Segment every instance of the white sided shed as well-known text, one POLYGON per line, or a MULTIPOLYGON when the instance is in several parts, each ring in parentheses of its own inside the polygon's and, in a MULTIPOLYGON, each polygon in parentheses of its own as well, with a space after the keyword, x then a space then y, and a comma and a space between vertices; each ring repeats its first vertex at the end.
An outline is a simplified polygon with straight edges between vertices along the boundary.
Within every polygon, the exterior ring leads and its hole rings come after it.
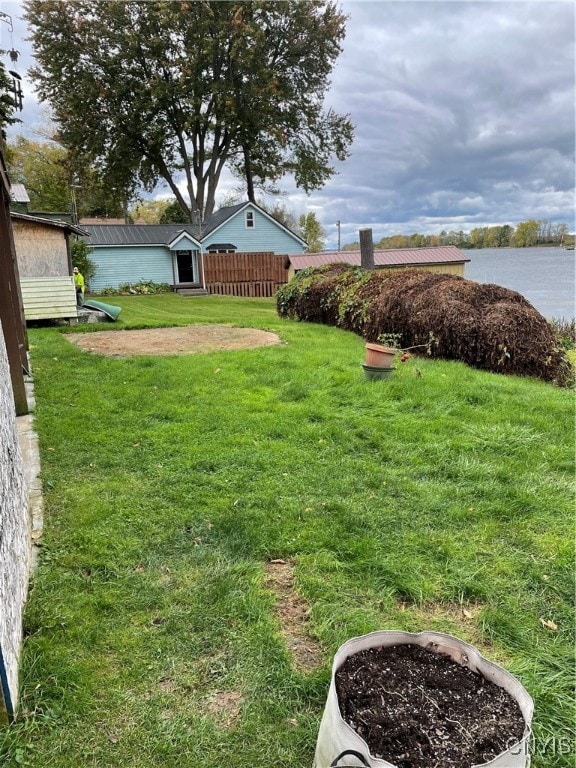
POLYGON ((69 223, 21 213, 11 212, 12 227, 25 316, 25 320, 54 319, 77 319, 76 295, 72 275, 69 241, 70 234, 87 235, 84 231, 69 223))

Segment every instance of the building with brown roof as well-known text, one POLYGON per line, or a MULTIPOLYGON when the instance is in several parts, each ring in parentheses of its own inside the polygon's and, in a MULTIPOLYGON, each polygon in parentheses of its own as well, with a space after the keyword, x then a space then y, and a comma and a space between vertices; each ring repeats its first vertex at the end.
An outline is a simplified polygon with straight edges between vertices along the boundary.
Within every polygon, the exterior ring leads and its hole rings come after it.
MULTIPOLYGON (((462 251, 454 246, 441 246, 437 247, 410 248, 378 250, 374 250, 374 264, 376 269, 382 269, 393 270, 411 268, 415 268, 440 273, 464 276, 465 264, 470 261, 462 251)), ((290 262, 288 273, 289 280, 299 271, 308 267, 315 267, 335 263, 345 263, 355 266, 361 266, 361 255, 359 251, 330 251, 318 253, 291 254, 289 258, 290 262)))

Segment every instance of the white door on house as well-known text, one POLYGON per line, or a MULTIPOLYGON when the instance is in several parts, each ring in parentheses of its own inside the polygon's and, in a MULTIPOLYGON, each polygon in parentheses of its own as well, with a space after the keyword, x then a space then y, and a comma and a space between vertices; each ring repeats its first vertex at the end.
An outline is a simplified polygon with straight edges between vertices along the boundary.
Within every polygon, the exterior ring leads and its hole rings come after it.
POLYGON ((182 284, 187 283, 199 283, 198 268, 198 258, 197 251, 185 250, 180 251, 176 251, 177 273, 178 283, 182 284))

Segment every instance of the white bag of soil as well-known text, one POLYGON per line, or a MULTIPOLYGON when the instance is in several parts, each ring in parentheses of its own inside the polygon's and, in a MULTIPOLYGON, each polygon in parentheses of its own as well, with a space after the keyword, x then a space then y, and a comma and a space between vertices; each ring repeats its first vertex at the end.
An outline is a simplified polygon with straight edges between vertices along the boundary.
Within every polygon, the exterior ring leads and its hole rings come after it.
MULTIPOLYGON (((480 674, 487 680, 507 692, 516 702, 524 720, 523 735, 512 743, 506 743, 505 749, 487 762, 476 762, 469 768, 528 768, 530 761, 528 750, 531 723, 533 712, 533 700, 515 677, 499 666, 487 660, 472 646, 450 635, 434 632, 411 633, 400 631, 380 631, 350 639, 338 649, 333 661, 331 682, 318 736, 313 768, 329 768, 333 766, 367 766, 371 768, 398 768, 395 764, 371 754, 367 743, 361 735, 344 720, 341 714, 336 685, 336 674, 349 657, 366 650, 405 645, 417 646, 442 656, 447 656, 471 672, 480 674)), ((385 683, 384 672, 382 678, 385 683)))

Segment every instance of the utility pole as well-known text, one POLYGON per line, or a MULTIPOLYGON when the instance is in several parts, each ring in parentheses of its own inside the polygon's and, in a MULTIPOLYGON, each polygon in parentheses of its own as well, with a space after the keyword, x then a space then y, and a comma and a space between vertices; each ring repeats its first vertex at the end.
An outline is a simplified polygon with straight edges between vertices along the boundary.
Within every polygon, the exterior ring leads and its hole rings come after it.
POLYGON ((340 252, 341 248, 341 222, 339 219, 336 223, 338 234, 338 252, 340 252))

